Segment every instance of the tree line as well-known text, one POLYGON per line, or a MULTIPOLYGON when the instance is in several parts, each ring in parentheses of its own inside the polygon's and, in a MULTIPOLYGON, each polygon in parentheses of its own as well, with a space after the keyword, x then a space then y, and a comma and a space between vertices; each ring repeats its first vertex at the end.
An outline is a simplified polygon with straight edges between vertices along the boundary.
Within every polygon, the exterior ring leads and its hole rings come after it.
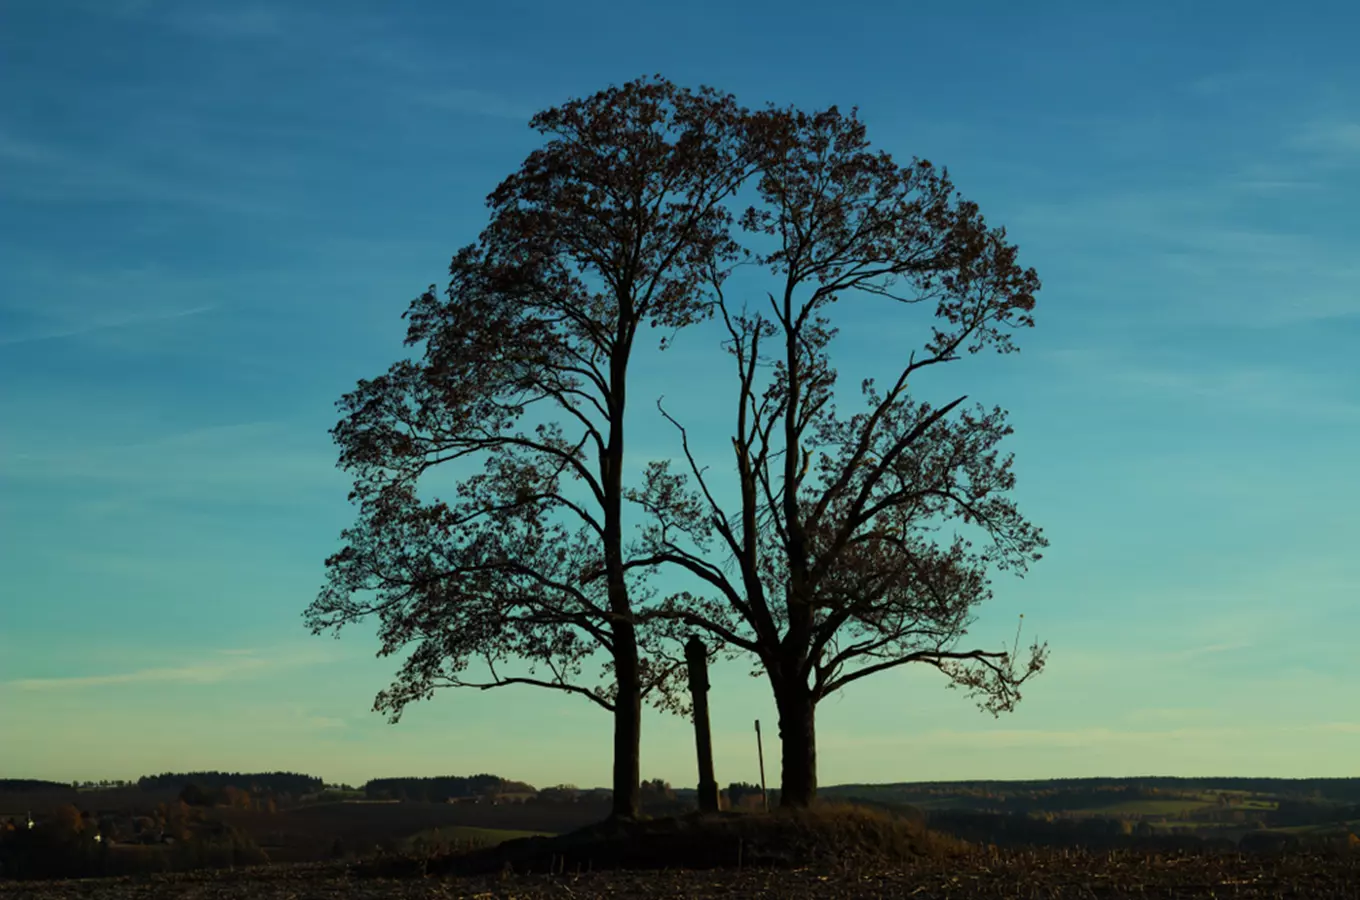
POLYGON ((452 799, 461 799, 487 796, 494 794, 532 794, 537 792, 534 787, 523 782, 513 781, 492 774, 479 774, 468 776, 413 777, 373 779, 364 784, 362 790, 369 799, 396 799, 429 802, 442 802, 452 799))
MULTIPOLYGON (((1045 666, 1046 645, 983 646, 966 639, 995 572, 1023 573, 1048 543, 1011 498, 1015 483, 1005 412, 950 389, 942 374, 981 352, 1009 353, 1033 320, 1039 276, 1019 263, 1017 247, 956 190, 946 170, 918 157, 901 163, 871 144, 855 110, 746 107, 710 87, 681 88, 657 75, 540 111, 530 123, 547 140, 488 195, 489 221, 479 236, 452 256, 446 288, 429 287, 404 312, 409 355, 341 397, 333 435, 357 511, 305 621, 317 633, 376 618, 382 656, 405 655, 394 681, 374 701, 395 723, 407 706, 445 687, 539 687, 581 697, 612 717, 613 816, 639 814, 641 704, 685 713, 683 640, 700 634, 714 657, 747 659, 769 685, 778 711, 781 805, 807 806, 817 790, 815 710, 823 699, 855 682, 913 664, 928 665, 994 715, 1015 708, 1023 685, 1045 666), (659 394, 637 398, 637 369, 682 340, 725 350, 728 385, 703 398, 728 424, 702 428, 659 394), (840 385, 833 351, 847 315, 894 340, 872 374, 849 388, 840 385), (628 436, 643 414, 670 441, 669 452, 640 460, 628 436)), ((668 389, 674 398, 694 382, 681 376, 668 389)))
POLYGON ((200 790, 219 792, 226 788, 282 794, 298 795, 320 791, 324 785, 321 778, 304 774, 278 771, 254 773, 210 771, 166 773, 139 778, 137 784, 143 790, 167 790, 182 791, 191 785, 200 790))
POLYGON ((62 791, 70 790, 73 786, 68 783, 32 779, 0 778, 0 792, 23 792, 62 791))
POLYGON ((1157 788, 1184 791, 1209 790, 1228 790, 1262 794, 1307 796, 1317 792, 1337 799, 1360 795, 1360 777, 1325 777, 1303 778, 1224 776, 1218 777, 1170 776, 1110 776, 1007 780, 975 780, 889 783, 866 785, 851 784, 839 785, 843 789, 870 787, 880 790, 889 790, 952 793, 975 791, 1011 794, 1027 791, 1054 791, 1157 788))

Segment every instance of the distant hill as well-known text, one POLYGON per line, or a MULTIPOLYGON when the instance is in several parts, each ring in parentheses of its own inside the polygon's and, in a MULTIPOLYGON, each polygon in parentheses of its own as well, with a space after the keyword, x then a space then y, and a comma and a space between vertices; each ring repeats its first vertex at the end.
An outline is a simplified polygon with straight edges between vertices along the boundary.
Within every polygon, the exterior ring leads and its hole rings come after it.
POLYGON ((1138 847, 1163 850, 1216 848, 1225 849, 1266 841, 1307 842, 1321 847, 1360 840, 1360 778, 1306 779, 1214 777, 1131 777, 833 785, 818 790, 823 799, 855 801, 919 819, 930 827, 973 842, 1010 846, 1080 846, 1097 849, 1138 847))
POLYGON ((537 794, 534 787, 522 782, 513 781, 491 774, 479 774, 470 776, 408 777, 378 778, 370 780, 362 788, 368 799, 397 799, 427 802, 442 802, 452 799, 462 799, 494 794, 537 794))
POLYGON ((1338 803, 1360 803, 1360 778, 1299 778, 1137 776, 1133 777, 1060 778, 1029 780, 980 780, 941 782, 910 782, 879 784, 842 784, 819 788, 819 796, 846 799, 851 797, 917 805, 924 807, 993 808, 1000 806, 1016 811, 1021 807, 1048 808, 1054 805, 1043 801, 1048 798, 1070 810, 1074 801, 1086 798, 1080 805, 1103 806, 1119 795, 1144 796, 1160 791, 1182 794, 1213 792, 1244 793, 1288 800, 1327 801, 1338 803))
POLYGON ((167 773, 139 778, 137 785, 143 790, 180 790, 192 784, 200 788, 215 790, 230 787, 241 789, 293 794, 302 794, 319 791, 323 788, 323 780, 318 777, 297 773, 283 772, 264 772, 260 773, 240 772, 201 771, 181 773, 167 773))
POLYGON ((48 791, 72 791, 72 786, 68 783, 63 783, 34 779, 22 779, 0 778, 0 792, 22 793, 48 791))

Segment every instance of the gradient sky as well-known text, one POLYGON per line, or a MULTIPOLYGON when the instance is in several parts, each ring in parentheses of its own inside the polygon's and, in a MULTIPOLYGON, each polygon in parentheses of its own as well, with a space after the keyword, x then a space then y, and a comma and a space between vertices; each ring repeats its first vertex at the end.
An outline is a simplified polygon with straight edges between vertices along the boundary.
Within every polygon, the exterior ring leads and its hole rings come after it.
MULTIPOLYGON (((1360 775, 1360 477, 1360 66, 1354 4, 1042 2, 953 4, 930 13, 888 3, 283 3, 146 0, 8 0, 0 29, 0 776, 109 779, 196 768, 303 770, 333 780, 488 771, 537 783, 608 783, 609 719, 583 700, 529 689, 444 693, 391 726, 369 708, 396 662, 376 659, 372 629, 312 638, 300 621, 350 511, 328 434, 336 397, 398 356, 404 308, 486 222, 481 198, 539 142, 526 123, 532 111, 647 73, 735 92, 744 104, 858 105, 878 147, 948 165, 960 189, 1008 231, 1046 283, 1020 355, 961 363, 925 390, 957 390, 1011 409, 1022 507, 1051 537, 1051 551, 1024 581, 1002 578, 973 635, 988 648, 1012 638, 1017 614, 1051 646, 1051 662, 1016 712, 994 721, 928 671, 889 673, 826 701, 818 715, 822 782, 1143 774, 1360 775)), ((752 719, 775 725, 767 687, 740 668, 714 675, 713 722, 719 780, 756 779, 752 719)), ((919 338, 860 311, 843 319, 846 374, 888 374, 919 338)), ((688 725, 653 713, 645 722, 643 776, 695 782, 688 725)), ((674 452, 672 435, 648 407, 662 380, 694 369, 684 346, 642 374, 633 458, 674 452)), ((725 375, 711 374, 678 403, 728 394, 725 375)))

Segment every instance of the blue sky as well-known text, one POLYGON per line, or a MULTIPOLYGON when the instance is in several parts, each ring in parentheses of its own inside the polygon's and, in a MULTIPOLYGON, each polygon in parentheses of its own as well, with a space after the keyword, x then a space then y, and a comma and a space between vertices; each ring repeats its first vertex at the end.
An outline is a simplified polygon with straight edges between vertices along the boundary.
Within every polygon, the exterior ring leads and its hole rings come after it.
MULTIPOLYGON (((399 353, 404 307, 485 223, 482 197, 538 143, 525 123, 532 111, 647 73, 735 92, 745 104, 857 105, 879 147, 948 165, 960 189, 1009 232, 1046 284, 1021 354, 959 365, 924 391, 962 390, 1011 409, 1022 505, 1053 543, 1026 580, 1004 579, 973 633, 987 647, 1010 639, 1018 613, 1052 648, 1051 664, 1015 713, 993 721, 927 671, 883 675, 826 702, 818 716, 822 782, 1149 774, 1354 775, 1360 752, 1360 524, 1360 365, 1360 65, 1351 45, 1360 16, 1348 3, 1127 3, 959 4, 928 13, 905 4, 627 3, 212 3, 195 0, 15 0, 4 5, 0 159, 0 775, 97 779, 184 768, 295 769, 334 779, 489 771, 538 783, 608 783, 608 719, 586 703, 544 692, 445 693, 390 726, 368 708, 395 668, 363 628, 335 640, 307 635, 300 618, 350 512, 327 433, 336 397, 399 353)), ((766 687, 738 669, 716 674, 712 716, 720 781, 756 778, 751 720, 775 723, 766 687)), ((843 319, 844 375, 888 374, 917 335, 857 311, 843 319)), ((643 776, 694 783, 685 723, 654 714, 645 722, 643 776)), ((652 396, 704 355, 691 344, 652 364, 635 396, 652 396)), ((671 432, 641 403, 632 447, 639 456, 673 453, 671 432)), ((726 378, 688 381, 693 415, 726 378)))

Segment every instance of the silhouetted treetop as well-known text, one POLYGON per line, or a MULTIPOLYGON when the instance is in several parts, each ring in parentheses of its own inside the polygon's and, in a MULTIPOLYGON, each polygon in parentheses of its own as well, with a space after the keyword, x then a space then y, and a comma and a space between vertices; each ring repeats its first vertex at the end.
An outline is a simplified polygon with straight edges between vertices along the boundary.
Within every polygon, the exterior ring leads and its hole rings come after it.
POLYGON ((201 771, 202 772, 167 773, 139 778, 137 783, 139 788, 146 790, 170 790, 181 791, 192 784, 200 789, 217 790, 232 786, 241 790, 259 790, 275 793, 304 794, 321 790, 324 784, 321 778, 298 773, 282 772, 237 772, 201 771))

